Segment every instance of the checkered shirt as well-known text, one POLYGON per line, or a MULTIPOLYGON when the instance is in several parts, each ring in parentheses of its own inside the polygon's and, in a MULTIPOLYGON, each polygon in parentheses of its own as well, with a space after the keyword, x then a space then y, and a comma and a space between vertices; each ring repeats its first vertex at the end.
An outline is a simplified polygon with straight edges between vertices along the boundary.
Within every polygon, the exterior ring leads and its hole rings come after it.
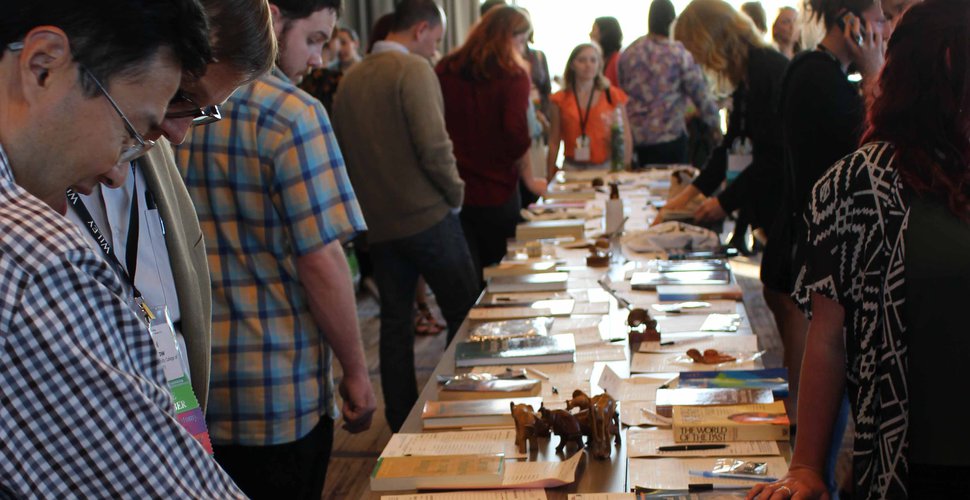
POLYGON ((105 262, 90 249, 73 224, 15 184, 7 160, 0 149, 0 494, 29 498, 158 498, 162 497, 233 498, 244 497, 230 479, 176 420, 173 403, 148 330, 124 301, 122 284, 105 262))
POLYGON ((224 120, 195 130, 176 153, 190 194, 196 206, 205 240, 213 284, 212 370, 207 418, 213 443, 264 446, 295 441, 310 432, 324 413, 336 418, 331 370, 332 353, 312 318, 296 266, 297 257, 313 252, 334 241, 346 239, 366 228, 328 118, 321 103, 293 85, 277 70, 238 90, 223 107, 224 120))

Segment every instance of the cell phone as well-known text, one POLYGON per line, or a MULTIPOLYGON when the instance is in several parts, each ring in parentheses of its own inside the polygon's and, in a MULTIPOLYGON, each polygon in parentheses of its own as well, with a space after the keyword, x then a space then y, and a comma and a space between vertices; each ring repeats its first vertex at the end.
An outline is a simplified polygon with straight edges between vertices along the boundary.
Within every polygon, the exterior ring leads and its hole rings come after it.
POLYGON ((859 22, 859 34, 856 38, 855 41, 857 45, 862 46, 864 42, 866 33, 862 15, 854 9, 844 9, 840 14, 837 23, 840 29, 844 32, 848 21, 852 18, 849 16, 854 16, 859 22))

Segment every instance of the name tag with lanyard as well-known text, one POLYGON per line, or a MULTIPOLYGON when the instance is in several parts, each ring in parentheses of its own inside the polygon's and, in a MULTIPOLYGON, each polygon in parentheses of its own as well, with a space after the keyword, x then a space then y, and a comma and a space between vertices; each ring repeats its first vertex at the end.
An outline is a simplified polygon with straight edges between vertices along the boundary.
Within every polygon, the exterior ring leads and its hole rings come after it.
POLYGON ((590 141, 586 131, 591 110, 591 107, 596 90, 591 89, 586 109, 584 114, 579 101, 578 95, 575 91, 573 92, 579 116, 581 133, 579 137, 577 137, 575 147, 573 160, 577 162, 589 162, 591 158, 590 141))
POLYGON ((174 326, 170 319, 167 306, 151 307, 145 300, 135 284, 134 278, 137 268, 137 255, 139 236, 139 215, 137 189, 137 185, 133 192, 125 254, 127 266, 123 266, 116 256, 112 246, 107 240, 78 194, 70 187, 66 192, 66 198, 98 245, 108 262, 131 287, 133 293, 131 308, 145 320, 175 404, 176 417, 180 423, 204 448, 211 456, 212 450, 208 433, 202 412, 187 375, 182 368, 181 359, 183 355, 178 348, 174 326))

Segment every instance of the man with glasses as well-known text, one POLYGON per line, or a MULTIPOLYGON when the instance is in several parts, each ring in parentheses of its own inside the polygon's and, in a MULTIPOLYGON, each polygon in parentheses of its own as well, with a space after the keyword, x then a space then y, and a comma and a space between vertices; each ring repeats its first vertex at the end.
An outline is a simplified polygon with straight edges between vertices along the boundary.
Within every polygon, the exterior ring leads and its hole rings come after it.
POLYGON ((216 459, 252 498, 321 498, 331 447, 335 412, 331 365, 334 354, 342 368, 341 390, 343 425, 350 433, 368 429, 376 403, 359 335, 353 286, 341 244, 365 226, 327 115, 319 101, 294 86, 310 67, 320 67, 322 46, 332 34, 340 7, 340 0, 270 0, 270 7, 280 49, 276 69, 242 88, 225 103, 223 113, 235 118, 192 130, 191 138, 176 151, 179 164, 185 168, 186 184, 197 209, 205 237, 213 283, 213 349, 212 378, 207 416, 216 459))
POLYGON ((0 184, 0 437, 0 496, 49 498, 72 497, 141 497, 198 496, 236 499, 242 493, 176 419, 176 406, 145 314, 133 313, 116 272, 85 244, 77 228, 43 202, 61 197, 68 186, 99 175, 120 161, 133 159, 153 145, 148 131, 157 129, 184 72, 198 75, 211 57, 204 14, 196 0, 89 0, 81 10, 73 0, 33 0, 4 11, 0 24, 0 184))
POLYGON ((164 119, 142 139, 154 145, 145 156, 133 162, 123 161, 105 175, 86 179, 69 189, 67 217, 78 225, 93 249, 112 264, 126 286, 127 296, 141 295, 143 302, 152 308, 166 308, 175 330, 182 371, 187 375, 198 403, 200 418, 207 405, 211 354, 211 285, 202 234, 196 213, 175 162, 171 144, 181 144, 190 128, 216 122, 222 117, 219 107, 238 87, 253 80, 270 69, 275 58, 275 41, 267 0, 202 0, 209 21, 213 58, 201 75, 183 74, 181 86, 169 103, 164 119))

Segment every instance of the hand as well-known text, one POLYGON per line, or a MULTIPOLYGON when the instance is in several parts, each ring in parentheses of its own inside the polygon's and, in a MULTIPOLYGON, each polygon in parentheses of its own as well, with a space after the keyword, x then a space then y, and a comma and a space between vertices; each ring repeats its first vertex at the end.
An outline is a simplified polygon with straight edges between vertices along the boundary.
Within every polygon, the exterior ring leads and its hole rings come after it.
POLYGON ((345 373, 339 385, 339 391, 343 401, 341 412, 344 421, 343 428, 351 433, 358 433, 369 429, 373 414, 376 409, 376 398, 368 375, 365 371, 362 375, 349 375, 345 373))
POLYGON ((701 222, 709 222, 721 220, 725 218, 727 214, 722 207, 719 201, 716 197, 711 197, 704 201, 694 214, 695 220, 701 222))
POLYGON ((851 22, 846 22, 843 34, 846 40, 846 46, 851 60, 856 66, 864 78, 871 79, 875 78, 884 64, 884 58, 885 46, 881 29, 877 30, 874 23, 865 20, 865 32, 862 36, 862 44, 857 43, 860 37, 862 20, 850 14, 851 22))
POLYGON ((545 196, 548 186, 548 181, 544 179, 540 178, 533 178, 527 185, 528 189, 535 195, 540 197, 545 196))
POLYGON ((782 500, 791 498, 799 500, 810 500, 814 499, 829 500, 830 496, 821 474, 814 470, 802 467, 793 466, 785 476, 778 481, 771 483, 757 485, 751 489, 745 498, 749 500, 782 500))

